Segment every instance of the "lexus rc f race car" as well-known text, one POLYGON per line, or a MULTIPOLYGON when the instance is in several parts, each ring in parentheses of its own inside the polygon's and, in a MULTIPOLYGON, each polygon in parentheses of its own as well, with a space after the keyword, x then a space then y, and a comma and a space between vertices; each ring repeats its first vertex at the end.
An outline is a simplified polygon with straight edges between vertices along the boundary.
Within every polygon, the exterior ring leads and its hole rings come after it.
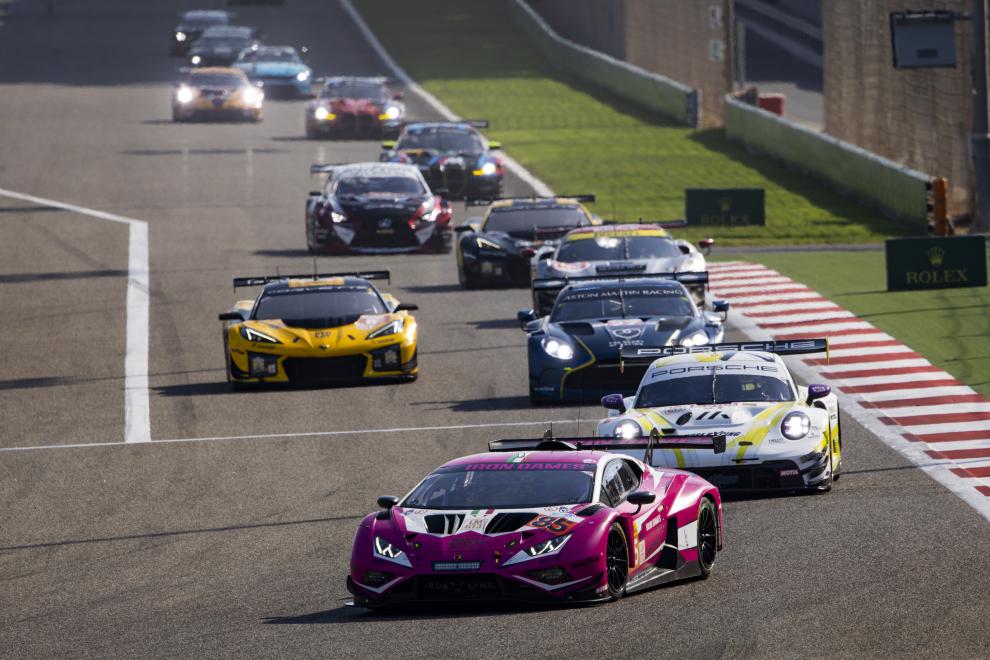
POLYGON ((371 162, 335 166, 318 164, 311 167, 311 173, 329 173, 322 191, 311 192, 306 205, 306 233, 308 249, 312 252, 359 253, 449 252, 451 239, 451 212, 447 202, 432 193, 417 169, 408 165, 371 162))
POLYGON ((392 92, 386 84, 386 79, 381 77, 336 77, 326 80, 318 98, 308 103, 305 109, 305 133, 308 138, 325 137, 384 138, 397 136, 405 122, 406 108, 402 100, 402 92, 392 92))
POLYGON ((838 402, 827 385, 814 384, 803 387, 795 384, 780 356, 828 351, 827 339, 794 340, 639 350, 634 358, 651 362, 634 397, 624 398, 620 393, 604 397, 602 403, 611 412, 598 426, 599 435, 634 438, 658 431, 664 440, 681 435, 725 438, 727 451, 717 457, 690 449, 663 450, 657 454, 655 464, 694 471, 725 490, 757 491, 778 489, 828 491, 841 472, 841 444, 838 402))
MULTIPOLYGON (((528 337, 529 392, 532 403, 594 400, 606 393, 617 392, 634 393, 646 367, 624 363, 624 354, 646 347, 693 346, 719 342, 723 336, 722 317, 718 314, 699 310, 682 284, 672 280, 644 277, 632 279, 591 278, 566 286, 560 294, 549 316, 538 319, 532 309, 519 311, 519 320, 528 337)), ((728 304, 720 301, 718 309, 727 313, 728 304)))
MULTIPOLYGON (((614 601, 625 594, 690 577, 708 578, 722 544, 722 512, 719 491, 699 476, 671 469, 656 470, 643 460, 610 451, 649 453, 646 441, 595 438, 575 440, 508 440, 491 442, 489 452, 456 459, 437 468, 402 499, 385 496, 377 500, 383 511, 366 516, 357 528, 347 585, 356 605, 372 608, 390 604, 474 600, 510 600, 549 603, 614 601)), ((708 438, 679 444, 710 452, 720 448, 708 438)))
POLYGON ((501 144, 494 141, 488 143, 476 129, 488 127, 489 123, 483 120, 467 120, 459 122, 437 122, 408 124, 395 142, 384 142, 380 159, 384 161, 410 163, 418 167, 433 190, 437 191, 444 190, 451 198, 495 198, 501 194, 505 163, 491 151, 501 149, 501 144))
POLYGON ((242 26, 226 26, 208 27, 189 49, 189 61, 192 66, 230 66, 237 58, 243 50, 260 47, 261 40, 259 32, 253 28, 242 26))
POLYGON ((253 82, 261 84, 267 97, 289 97, 308 98, 312 96, 311 69, 304 63, 295 49, 287 46, 263 46, 256 49, 248 49, 241 52, 233 66, 244 71, 253 82))
POLYGON ((254 300, 241 300, 218 318, 225 323, 223 333, 227 380, 233 385, 271 383, 350 383, 366 380, 389 379, 414 379, 417 374, 417 322, 408 312, 418 308, 414 305, 400 304, 392 295, 380 293, 369 281, 389 278, 388 270, 374 272, 252 277, 234 279, 234 288, 262 286, 261 294, 254 300))
MULTIPOLYGON (((684 226, 683 221, 665 223, 630 225, 612 225, 574 230, 567 234, 557 246, 540 249, 535 258, 536 269, 533 280, 600 275, 621 275, 696 272, 706 271, 705 258, 690 242, 673 239, 663 227, 684 226)), ((557 292, 545 287, 539 291, 534 290, 534 308, 542 314, 548 312, 557 292)), ((694 283, 684 281, 699 307, 704 307, 708 279, 694 283)), ((703 248, 710 248, 713 243, 711 238, 700 243, 703 248)))
POLYGON ((230 13, 220 10, 191 10, 179 14, 179 21, 173 30, 170 42, 170 54, 180 56, 186 54, 192 43, 198 39, 206 28, 214 26, 224 26, 229 23, 230 13))
POLYGON ((531 260, 538 248, 553 244, 570 229, 602 223, 599 218, 588 211, 581 202, 594 202, 596 197, 592 194, 554 197, 502 198, 494 201, 477 200, 469 201, 468 206, 486 205, 488 209, 484 218, 471 219, 454 229, 461 234, 457 244, 457 260, 459 281, 464 288, 474 288, 483 284, 506 284, 529 287, 530 283, 531 260))
POLYGON ((175 86, 172 96, 172 120, 178 122, 196 119, 232 119, 258 122, 262 120, 264 95, 261 89, 250 82, 242 70, 233 68, 213 67, 189 70, 183 79, 175 86))

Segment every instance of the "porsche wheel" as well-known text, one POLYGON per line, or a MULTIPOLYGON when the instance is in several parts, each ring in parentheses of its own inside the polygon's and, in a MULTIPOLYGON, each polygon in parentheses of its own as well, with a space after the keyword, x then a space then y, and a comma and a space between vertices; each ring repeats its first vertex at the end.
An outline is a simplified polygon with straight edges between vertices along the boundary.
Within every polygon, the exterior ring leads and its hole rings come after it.
POLYGON ((612 526, 608 534, 606 550, 606 571, 608 592, 610 600, 615 601, 624 595, 628 579, 629 554, 626 536, 621 524, 615 522, 612 526))
POLYGON ((718 543, 718 535, 717 516, 715 506, 710 499, 704 498, 699 507, 697 526, 697 538, 698 560, 700 571, 700 578, 705 579, 711 574, 716 558, 718 543))

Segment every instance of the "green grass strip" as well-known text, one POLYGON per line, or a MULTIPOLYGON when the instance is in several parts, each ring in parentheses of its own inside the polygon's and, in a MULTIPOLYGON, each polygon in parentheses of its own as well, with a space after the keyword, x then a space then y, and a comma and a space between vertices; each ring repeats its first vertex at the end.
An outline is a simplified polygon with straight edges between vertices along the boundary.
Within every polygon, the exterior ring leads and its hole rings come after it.
POLYGON ((684 216, 684 187, 761 187, 766 189, 767 226, 711 229, 691 228, 677 233, 691 240, 713 235, 724 245, 753 245, 878 242, 888 235, 905 235, 904 225, 829 191, 820 184, 725 140, 723 131, 697 131, 652 117, 607 93, 586 86, 551 69, 511 20, 504 2, 465 2, 461 0, 418 0, 414 3, 359 0, 355 4, 392 55, 427 89, 463 117, 492 120, 489 136, 502 141, 515 158, 557 191, 598 193, 597 213, 609 220, 672 219, 684 216))

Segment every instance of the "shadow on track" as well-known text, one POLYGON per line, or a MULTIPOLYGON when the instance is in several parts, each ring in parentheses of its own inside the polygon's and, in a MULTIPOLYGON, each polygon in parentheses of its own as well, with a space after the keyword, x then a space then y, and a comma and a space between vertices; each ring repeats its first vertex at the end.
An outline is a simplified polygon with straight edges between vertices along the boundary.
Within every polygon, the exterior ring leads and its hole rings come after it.
POLYGON ((298 625, 362 623, 371 620, 387 621, 392 620, 414 621, 421 620, 467 618, 512 615, 523 613, 544 611, 551 608, 555 609, 587 607, 590 605, 562 603, 563 604, 543 606, 524 603, 504 602, 462 602, 454 604, 441 604, 423 603, 405 606, 396 606, 379 610, 374 610, 346 605, 327 610, 297 615, 264 617, 261 623, 272 625, 298 625))
POLYGON ((516 411, 522 409, 530 409, 529 396, 511 396, 509 397, 492 397, 455 401, 432 401, 412 402, 411 406, 434 406, 438 409, 446 409, 456 412, 510 411, 516 411))
POLYGON ((102 270, 82 271, 48 272, 30 273, 0 274, 0 284, 31 283, 35 282, 69 280, 109 277, 125 277, 129 274, 126 270, 112 269, 100 269, 102 270))

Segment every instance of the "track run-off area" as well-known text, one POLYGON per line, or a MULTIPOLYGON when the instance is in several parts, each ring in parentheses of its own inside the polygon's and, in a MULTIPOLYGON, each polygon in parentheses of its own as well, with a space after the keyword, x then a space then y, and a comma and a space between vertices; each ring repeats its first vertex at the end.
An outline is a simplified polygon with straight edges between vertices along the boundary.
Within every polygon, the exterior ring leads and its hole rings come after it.
MULTIPOLYGON (((942 430, 918 425, 907 390, 876 388, 887 376, 852 376, 851 349, 877 348, 885 357, 901 352, 873 330, 858 348, 835 332, 830 366, 790 361, 803 380, 825 372, 843 395, 843 477, 827 495, 735 499, 725 503, 726 546, 710 579, 651 590, 605 606, 543 609, 513 606, 425 609, 378 613, 347 607, 344 584, 355 527, 381 494, 402 495, 433 467, 499 438, 540 436, 550 421, 564 433, 590 433, 602 411, 597 406, 532 408, 527 397, 525 340, 514 315, 530 301, 526 289, 461 291, 453 255, 320 258, 321 271, 389 268, 393 279, 384 289, 419 307, 421 376, 411 384, 231 392, 224 380, 221 328, 215 317, 235 300, 231 277, 310 270, 302 223, 311 163, 374 160, 380 148, 375 141, 305 141, 301 101, 269 101, 262 124, 171 124, 168 101, 178 61, 167 56, 167 39, 177 11, 196 6, 180 0, 58 2, 53 16, 41 0, 21 0, 0 26, 0 326, 5 343, 0 389, 0 640, 4 657, 153 656, 437 657, 523 656, 795 657, 815 653, 844 657, 983 657, 987 647, 990 526, 972 503, 985 482, 959 440, 936 441, 942 430), (975 494, 964 497, 935 472, 949 473, 975 494), (910 406, 861 406, 895 399, 910 406), (918 456, 890 441, 893 433, 918 456), (883 413, 872 422, 858 411, 883 413)), ((395 74, 343 3, 289 0, 285 7, 237 7, 238 21, 262 27, 272 44, 306 45, 316 74, 395 74)), ((794 283, 763 281, 762 290, 792 304, 783 312, 747 294, 746 265, 713 268, 713 291, 734 301, 728 336, 741 339, 805 318, 785 316, 803 309, 817 319, 856 323, 794 283)), ((405 80, 406 100, 413 118, 441 118, 445 113, 405 80)), ((905 376, 937 382, 938 396, 963 395, 933 370, 905 376)), ((518 171, 508 177, 508 191, 528 194, 535 184, 518 171)), ((978 403, 947 404, 936 414, 979 413, 978 403)), ((457 203, 456 224, 470 214, 457 203)))

